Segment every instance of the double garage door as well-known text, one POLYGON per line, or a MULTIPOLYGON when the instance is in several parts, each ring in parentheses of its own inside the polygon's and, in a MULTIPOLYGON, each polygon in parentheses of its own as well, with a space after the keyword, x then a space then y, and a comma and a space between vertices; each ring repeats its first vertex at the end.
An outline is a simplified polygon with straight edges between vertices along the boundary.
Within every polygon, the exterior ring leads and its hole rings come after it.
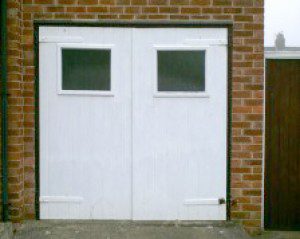
POLYGON ((226 220, 226 189, 227 113, 227 30, 214 28, 139 28, 105 27, 39 27, 39 91, 40 133, 40 218, 45 219, 122 219, 147 220, 226 220))

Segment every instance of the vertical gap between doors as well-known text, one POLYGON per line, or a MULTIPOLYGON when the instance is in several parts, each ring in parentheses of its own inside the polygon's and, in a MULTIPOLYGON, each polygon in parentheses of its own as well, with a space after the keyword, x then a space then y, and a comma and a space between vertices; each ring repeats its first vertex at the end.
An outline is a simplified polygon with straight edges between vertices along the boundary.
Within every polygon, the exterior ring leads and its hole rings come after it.
POLYGON ((131 83, 130 102, 131 111, 130 128, 130 138, 131 146, 130 144, 131 152, 131 193, 130 198, 131 196, 131 220, 133 220, 133 192, 134 194, 133 188, 134 184, 133 179, 133 169, 134 165, 133 158, 134 154, 133 137, 133 119, 134 121, 133 114, 133 99, 134 97, 133 92, 134 86, 133 88, 134 78, 134 53, 133 47, 134 43, 134 28, 131 28, 130 31, 130 35, 131 39, 130 40, 131 43, 130 48, 131 46, 130 52, 131 56, 131 60, 130 64, 131 70, 130 75, 131 73, 131 83))

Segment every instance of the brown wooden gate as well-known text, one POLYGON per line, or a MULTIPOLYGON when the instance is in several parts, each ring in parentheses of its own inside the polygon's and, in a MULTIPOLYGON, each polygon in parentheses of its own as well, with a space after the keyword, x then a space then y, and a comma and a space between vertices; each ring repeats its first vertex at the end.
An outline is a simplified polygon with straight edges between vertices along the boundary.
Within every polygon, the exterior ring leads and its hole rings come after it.
POLYGON ((300 230, 300 59, 296 60, 271 59, 266 61, 266 120, 265 181, 265 229, 288 230, 300 230))

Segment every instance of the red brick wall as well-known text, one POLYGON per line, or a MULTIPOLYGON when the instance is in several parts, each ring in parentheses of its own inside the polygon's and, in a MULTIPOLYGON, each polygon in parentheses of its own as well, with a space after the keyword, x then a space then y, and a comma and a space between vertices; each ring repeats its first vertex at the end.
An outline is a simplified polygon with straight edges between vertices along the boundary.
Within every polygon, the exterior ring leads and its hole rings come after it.
POLYGON ((24 146, 24 115, 23 110, 24 106, 23 89, 22 62, 23 54, 21 40, 22 30, 21 7, 20 1, 16 0, 8 0, 8 10, 7 14, 8 18, 8 44, 7 48, 8 54, 8 84, 8 143, 8 195, 10 207, 9 208, 9 213, 12 220, 23 217, 24 205, 24 146))
POLYGON ((263 50, 263 0, 8 0, 10 9, 9 26, 9 75, 10 107, 9 126, 10 130, 9 143, 10 178, 9 182, 11 209, 11 219, 16 220, 35 218, 34 205, 35 184, 34 175, 34 58, 33 46, 34 42, 33 31, 33 21, 44 19, 50 20, 87 19, 127 19, 204 20, 229 20, 233 22, 233 46, 232 119, 232 146, 231 189, 233 204, 231 213, 232 219, 237 219, 243 223, 249 231, 258 231, 261 225, 262 175, 263 82, 264 63, 263 50))

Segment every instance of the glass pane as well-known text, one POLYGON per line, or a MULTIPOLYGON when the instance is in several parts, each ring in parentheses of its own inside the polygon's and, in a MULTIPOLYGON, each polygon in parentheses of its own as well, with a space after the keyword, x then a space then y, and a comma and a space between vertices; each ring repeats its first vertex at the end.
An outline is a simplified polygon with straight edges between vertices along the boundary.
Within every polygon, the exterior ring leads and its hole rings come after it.
POLYGON ((110 65, 111 59, 110 54, 111 54, 110 50, 89 49, 62 49, 62 88, 64 90, 99 90, 106 91, 110 90, 110 65))
POLYGON ((205 91, 205 51, 193 51, 189 50, 187 51, 158 51, 158 91, 205 91))

